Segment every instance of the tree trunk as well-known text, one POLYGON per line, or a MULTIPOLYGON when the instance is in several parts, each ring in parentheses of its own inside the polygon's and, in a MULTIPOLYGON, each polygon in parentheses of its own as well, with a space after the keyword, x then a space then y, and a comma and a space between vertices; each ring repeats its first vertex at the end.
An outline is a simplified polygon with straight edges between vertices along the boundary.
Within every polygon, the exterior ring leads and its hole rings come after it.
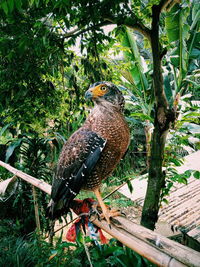
POLYGON ((160 5, 154 5, 152 8, 152 18, 151 39, 151 43, 153 59, 153 81, 156 106, 155 110, 154 129, 152 137, 151 149, 151 153, 149 165, 149 170, 148 183, 147 190, 142 213, 141 224, 146 227, 150 229, 154 230, 158 217, 161 190, 165 184, 165 176, 162 170, 162 167, 164 155, 164 150, 166 141, 166 137, 172 121, 174 120, 174 111, 168 109, 168 105, 166 97, 164 92, 162 72, 161 62, 162 54, 161 48, 159 40, 159 20, 161 9, 160 5))
POLYGON ((153 132, 151 148, 151 153, 149 165, 149 171, 148 184, 142 215, 141 224, 146 227, 153 230, 155 227, 155 223, 157 222, 158 216, 159 207, 160 199, 160 195, 162 187, 164 187, 165 183, 165 177, 162 171, 162 166, 164 154, 164 150, 165 142, 164 137, 161 132, 157 118, 155 118, 154 127, 154 132, 153 132))

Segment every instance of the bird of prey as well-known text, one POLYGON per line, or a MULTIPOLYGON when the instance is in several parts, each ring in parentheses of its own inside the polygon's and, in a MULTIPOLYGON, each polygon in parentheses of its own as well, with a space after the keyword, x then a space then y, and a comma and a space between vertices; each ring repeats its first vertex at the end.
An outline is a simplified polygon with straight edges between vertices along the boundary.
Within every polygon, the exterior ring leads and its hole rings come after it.
POLYGON ((68 140, 63 147, 59 159, 52 186, 51 199, 48 208, 48 214, 51 219, 57 218, 66 213, 69 209, 73 199, 76 197, 80 190, 88 190, 93 191, 102 210, 103 215, 110 225, 110 217, 116 216, 114 211, 108 209, 104 203, 100 193, 100 188, 102 180, 107 178, 111 174, 126 152, 129 144, 130 135, 128 126, 123 115, 124 107, 124 98, 119 88, 110 82, 96 82, 88 89, 85 94, 86 99, 93 99, 94 105, 91 111, 85 122, 68 140))

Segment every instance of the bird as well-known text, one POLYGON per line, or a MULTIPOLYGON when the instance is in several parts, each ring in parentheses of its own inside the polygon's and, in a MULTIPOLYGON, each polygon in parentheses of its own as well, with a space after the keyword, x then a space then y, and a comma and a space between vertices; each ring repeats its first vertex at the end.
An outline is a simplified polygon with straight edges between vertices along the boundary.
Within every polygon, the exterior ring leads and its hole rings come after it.
POLYGON ((119 215, 115 210, 109 210, 102 198, 100 190, 102 181, 110 176, 127 151, 130 141, 130 131, 124 115, 124 110, 125 100, 119 88, 113 83, 106 81, 98 82, 91 85, 85 94, 85 98, 93 101, 94 105, 82 126, 78 130, 73 133, 64 145, 60 154, 52 185, 51 200, 49 204, 47 213, 49 218, 53 220, 68 212, 71 204, 73 200, 81 190, 93 191, 102 210, 102 215, 110 225, 110 218, 119 215))

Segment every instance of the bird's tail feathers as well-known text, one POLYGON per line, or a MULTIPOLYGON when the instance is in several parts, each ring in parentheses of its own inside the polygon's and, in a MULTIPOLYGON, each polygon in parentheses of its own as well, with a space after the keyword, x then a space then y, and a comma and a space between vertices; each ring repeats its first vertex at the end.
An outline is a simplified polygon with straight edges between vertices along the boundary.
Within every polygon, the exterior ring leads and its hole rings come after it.
POLYGON ((67 214, 69 210, 68 204, 67 206, 62 199, 57 202, 54 202, 51 198, 51 200, 48 205, 47 207, 46 216, 47 217, 51 219, 52 220, 58 219, 63 215, 67 215, 67 214))

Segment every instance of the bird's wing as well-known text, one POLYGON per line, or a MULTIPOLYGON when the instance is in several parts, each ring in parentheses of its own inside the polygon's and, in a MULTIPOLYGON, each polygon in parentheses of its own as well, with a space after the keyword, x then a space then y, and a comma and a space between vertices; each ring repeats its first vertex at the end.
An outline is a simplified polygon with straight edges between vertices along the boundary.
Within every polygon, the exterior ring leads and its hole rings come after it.
POLYGON ((94 132, 81 128, 73 134, 64 146, 60 156, 57 168, 52 187, 52 191, 51 195, 52 201, 50 211, 51 215, 53 215, 49 217, 59 217, 55 213, 59 214, 58 210, 67 212, 70 203, 79 192, 87 177, 91 172, 95 166, 106 144, 106 140, 101 137, 94 132))

